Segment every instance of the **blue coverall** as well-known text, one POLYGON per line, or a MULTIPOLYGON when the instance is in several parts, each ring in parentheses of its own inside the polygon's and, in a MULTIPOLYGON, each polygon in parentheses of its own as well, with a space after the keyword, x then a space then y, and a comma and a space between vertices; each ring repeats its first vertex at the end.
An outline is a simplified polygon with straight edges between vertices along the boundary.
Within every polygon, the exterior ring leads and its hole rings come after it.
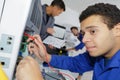
POLYGON ((83 73, 87 71, 93 70, 93 80, 120 80, 120 51, 119 49, 111 59, 107 60, 107 65, 106 62, 105 57, 102 56, 98 57, 91 57, 88 52, 82 53, 84 54, 79 54, 79 55, 74 57, 62 56, 52 55, 52 57, 50 63, 51 66, 62 69, 69 70, 73 72, 76 72, 83 73))
POLYGON ((84 47, 84 43, 82 41, 82 34, 79 33, 78 40, 80 41, 80 45, 79 43, 76 47, 75 45, 75 50, 78 50, 83 48, 84 47))

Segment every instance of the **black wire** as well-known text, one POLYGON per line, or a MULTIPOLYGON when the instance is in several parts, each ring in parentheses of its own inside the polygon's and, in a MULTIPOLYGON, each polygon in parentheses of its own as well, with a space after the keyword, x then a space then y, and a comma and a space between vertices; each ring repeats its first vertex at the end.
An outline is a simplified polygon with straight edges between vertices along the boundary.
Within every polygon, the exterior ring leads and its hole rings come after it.
POLYGON ((46 75, 52 78, 58 80, 62 80, 60 79, 59 79, 50 75, 46 73, 45 72, 46 75))

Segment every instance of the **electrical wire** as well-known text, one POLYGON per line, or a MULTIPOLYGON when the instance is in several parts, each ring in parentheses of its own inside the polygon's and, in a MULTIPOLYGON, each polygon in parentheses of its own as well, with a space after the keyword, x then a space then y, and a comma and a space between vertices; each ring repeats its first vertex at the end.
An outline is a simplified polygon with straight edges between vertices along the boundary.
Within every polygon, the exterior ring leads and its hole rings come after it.
POLYGON ((57 80, 61 80, 61 79, 54 77, 46 73, 44 74, 52 78, 57 80))
MULTIPOLYGON (((48 59, 47 54, 45 52, 46 60, 46 61, 48 65, 52 71, 56 72, 58 71, 54 69, 48 62, 49 62, 48 59)), ((63 75, 68 77, 72 80, 74 80, 73 77, 72 77, 69 75, 65 73, 59 72, 58 73, 58 74, 63 75)), ((40 54, 39 53, 39 55, 40 55, 40 54)))
MULTIPOLYGON (((46 61, 48 65, 52 71, 56 72, 58 71, 54 69, 49 63, 48 56, 47 58, 47 53, 45 53, 46 61)), ((68 77, 72 80, 73 80, 75 79, 71 76, 65 73, 59 72, 58 73, 58 74, 63 75, 68 77)), ((23 34, 26 36, 27 36, 33 40, 36 39, 34 37, 26 33, 23 34)), ((41 42, 38 43, 43 44, 41 42)), ((40 53, 39 56, 41 56, 40 53)))

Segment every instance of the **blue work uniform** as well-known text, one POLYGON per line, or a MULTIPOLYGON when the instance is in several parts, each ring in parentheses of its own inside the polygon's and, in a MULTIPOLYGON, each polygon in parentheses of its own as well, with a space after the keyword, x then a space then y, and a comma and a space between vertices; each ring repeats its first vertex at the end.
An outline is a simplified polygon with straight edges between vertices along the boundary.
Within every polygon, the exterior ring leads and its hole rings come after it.
MULTIPOLYGON (((82 34, 79 33, 79 36, 77 37, 80 42, 77 46, 74 47, 76 51, 77 50, 81 49, 85 46, 84 43, 82 41, 83 37, 82 34)), ((79 73, 79 75, 82 75, 84 73, 79 73)))
POLYGON ((77 72, 81 73, 92 70, 94 71, 93 74, 93 80, 120 80, 120 50, 118 50, 112 58, 107 61, 107 63, 106 65, 105 58, 101 56, 99 57, 91 57, 88 52, 82 53, 84 54, 79 54, 78 56, 72 57, 62 56, 52 55, 52 57, 50 63, 51 66, 62 69, 69 70, 73 72, 77 72))
POLYGON ((83 38, 82 34, 79 34, 78 39, 80 41, 80 45, 79 43, 78 45, 74 47, 76 51, 77 50, 82 49, 84 47, 84 43, 82 42, 82 38, 83 38))
POLYGON ((43 41, 48 35, 49 35, 51 34, 47 33, 47 28, 53 28, 55 20, 53 16, 47 15, 46 11, 46 7, 49 6, 45 4, 45 5, 42 6, 43 15, 42 19, 43 17, 41 30, 40 32, 40 36, 43 41))

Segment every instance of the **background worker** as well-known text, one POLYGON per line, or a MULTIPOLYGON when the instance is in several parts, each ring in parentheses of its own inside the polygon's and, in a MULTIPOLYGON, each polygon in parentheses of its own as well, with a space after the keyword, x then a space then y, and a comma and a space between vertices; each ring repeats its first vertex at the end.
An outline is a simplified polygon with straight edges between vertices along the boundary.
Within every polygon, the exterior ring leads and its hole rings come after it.
MULTIPOLYGON (((55 23, 53 22, 55 22, 55 18, 53 17, 58 16, 61 14, 61 13, 65 11, 65 5, 63 1, 64 0, 53 0, 50 5, 44 4, 42 7, 43 14, 42 25, 41 29, 40 34, 42 41, 50 35, 54 35, 52 34, 55 33, 54 28, 53 28, 55 23)), ((57 51, 55 47, 51 45, 45 44, 46 48, 48 52, 48 53, 52 54, 55 53, 53 54, 57 53, 57 51)))
POLYGON ((65 5, 63 1, 64 0, 53 0, 51 3, 51 5, 44 4, 42 7, 43 14, 42 25, 40 33, 41 39, 44 40, 48 35, 52 35, 54 32, 54 28, 53 30, 55 19, 54 18, 55 16, 59 16, 61 13, 65 11, 65 5))
POLYGON ((73 26, 72 28, 71 26, 71 31, 75 37, 76 35, 77 37, 80 42, 81 43, 76 46, 72 48, 68 48, 67 50, 69 51, 72 50, 76 50, 76 51, 83 48, 84 47, 84 43, 82 42, 82 38, 83 38, 81 33, 79 32, 77 27, 73 26))

